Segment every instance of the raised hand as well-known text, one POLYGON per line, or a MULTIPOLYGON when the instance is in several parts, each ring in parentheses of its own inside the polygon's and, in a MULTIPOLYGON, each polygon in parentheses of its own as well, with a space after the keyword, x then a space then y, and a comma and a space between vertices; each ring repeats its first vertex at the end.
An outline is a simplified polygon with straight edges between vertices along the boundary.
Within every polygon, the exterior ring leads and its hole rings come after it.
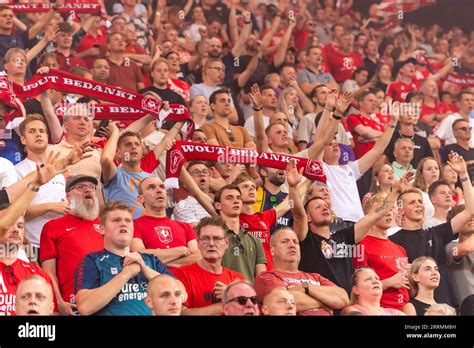
POLYGON ((293 187, 298 185, 301 180, 303 176, 302 174, 304 169, 303 167, 298 170, 296 165, 296 161, 294 159, 290 159, 286 169, 287 179, 288 185, 293 187))
POLYGON ((40 165, 36 165, 36 176, 33 182, 36 186, 40 186, 45 184, 51 180, 51 179, 57 175, 65 172, 65 170, 58 171, 53 164, 58 162, 58 158, 60 154, 59 152, 52 152, 47 156, 45 164, 40 165))
POLYGON ((332 109, 334 108, 336 104, 337 94, 335 90, 331 90, 331 91, 332 92, 328 93, 325 106, 326 109, 332 109))
POLYGON ((339 114, 343 114, 347 109, 349 107, 353 100, 353 94, 351 93, 345 93, 341 95, 340 94, 336 101, 335 108, 336 106, 336 110, 339 114))
POLYGON ((56 41, 56 37, 59 31, 59 26, 56 24, 52 26, 45 32, 45 37, 44 37, 47 42, 56 41))
POLYGON ((258 84, 255 84, 251 86, 251 90, 250 91, 249 96, 254 107, 255 108, 260 108, 262 105, 262 97, 258 84))
POLYGON ((467 168, 464 160, 462 156, 455 152, 451 151, 448 157, 448 161, 447 162, 450 167, 461 177, 467 174, 467 168))

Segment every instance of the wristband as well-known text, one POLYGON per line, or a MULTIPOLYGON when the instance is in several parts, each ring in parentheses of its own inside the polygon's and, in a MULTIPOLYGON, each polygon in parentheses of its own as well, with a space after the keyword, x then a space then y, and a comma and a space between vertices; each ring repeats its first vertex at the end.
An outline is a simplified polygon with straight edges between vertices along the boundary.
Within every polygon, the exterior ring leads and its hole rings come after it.
POLYGON ((27 188, 34 192, 38 192, 40 189, 40 187, 38 186, 33 185, 31 182, 29 184, 28 182, 27 188))
POLYGON ((462 182, 465 182, 469 180, 470 180, 469 175, 468 177, 460 178, 461 183, 462 182))
POLYGON ((263 106, 261 106, 258 108, 253 107, 253 110, 259 112, 257 111, 262 111, 263 110, 263 106))
POLYGON ((337 120, 341 120, 342 118, 342 116, 339 116, 333 113, 332 117, 337 120))
POLYGON ((244 21, 244 24, 250 24, 253 22, 249 21, 244 21))

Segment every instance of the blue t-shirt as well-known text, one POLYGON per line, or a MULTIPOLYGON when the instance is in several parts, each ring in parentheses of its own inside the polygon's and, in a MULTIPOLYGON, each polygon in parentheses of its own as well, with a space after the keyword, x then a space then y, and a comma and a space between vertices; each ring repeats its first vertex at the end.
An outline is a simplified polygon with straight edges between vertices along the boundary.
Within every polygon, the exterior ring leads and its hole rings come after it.
MULTIPOLYGON (((82 289, 95 289, 104 285, 122 271, 124 257, 114 254, 103 248, 103 250, 86 255, 79 264, 75 274, 75 285, 74 283, 75 294, 82 289)), ((140 272, 138 275, 131 279, 124 285, 119 293, 103 308, 94 315, 130 316, 139 315, 147 316, 152 314, 151 310, 146 304, 144 300, 147 294, 148 279, 140 272)), ((140 253, 146 265, 159 273, 173 276, 162 262, 156 257, 150 254, 140 253)))
MULTIPOLYGON (((281 191, 274 195, 273 195, 262 186, 257 188, 257 202, 255 206, 255 212, 263 212, 275 208, 279 204, 286 198, 288 194, 281 191)), ((288 211, 285 215, 277 219, 277 223, 271 227, 270 231, 272 235, 277 229, 285 227, 291 227, 293 224, 293 220, 291 211, 288 211)))
POLYGON ((6 158, 15 165, 25 159, 25 154, 23 150, 23 146, 21 143, 20 138, 14 130, 8 130, 7 134, 0 134, 0 157, 6 158))
POLYGON ((14 48, 19 48, 23 49, 27 48, 27 45, 29 41, 28 35, 28 31, 17 30, 11 35, 0 35, 0 71, 4 71, 4 59, 5 55, 9 49, 14 48))
POLYGON ((104 185, 105 198, 106 202, 114 200, 122 202, 127 205, 133 210, 133 219, 140 217, 144 208, 138 204, 136 200, 138 195, 138 189, 141 182, 145 179, 153 175, 149 173, 142 171, 138 173, 129 172, 122 167, 118 167, 115 175, 109 182, 104 185))

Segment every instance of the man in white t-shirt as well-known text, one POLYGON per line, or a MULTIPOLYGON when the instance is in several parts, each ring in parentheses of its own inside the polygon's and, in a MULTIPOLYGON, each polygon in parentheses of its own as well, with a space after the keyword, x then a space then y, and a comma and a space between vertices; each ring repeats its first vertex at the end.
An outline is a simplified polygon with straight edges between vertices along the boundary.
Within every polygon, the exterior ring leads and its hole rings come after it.
MULTIPOLYGON (((26 211, 25 216, 26 223, 25 228, 27 237, 34 248, 39 248, 41 232, 44 224, 50 220, 58 218, 65 214, 69 214, 70 208, 69 204, 66 200, 65 187, 65 179, 63 174, 57 175, 46 184, 42 186, 29 207, 26 211)), ((21 143, 26 146, 27 158, 15 165, 15 169, 19 179, 21 179, 36 169, 37 164, 43 164, 46 160, 46 149, 48 145, 48 136, 46 123, 42 116, 38 114, 33 114, 27 116, 20 125, 21 143)))
MULTIPOLYGON (((262 104, 263 122, 265 129, 270 123, 270 118, 277 110, 278 103, 278 99, 276 94, 272 87, 268 85, 261 87, 262 104)), ((244 126, 252 137, 255 137, 254 116, 250 116, 245 122, 244 126)))
POLYGON ((14 166, 8 159, 0 157, 0 188, 8 187, 16 182, 17 182, 17 177, 14 166))
POLYGON ((396 125, 398 121, 398 117, 392 116, 391 121, 381 137, 375 143, 374 147, 358 160, 344 165, 339 165, 340 150, 335 138, 325 149, 323 156, 323 168, 327 178, 327 183, 332 202, 332 209, 336 215, 346 221, 355 223, 364 216, 357 186, 357 181, 365 172, 369 170, 380 157, 388 144, 393 134, 396 125))
POLYGON ((470 147, 474 147, 474 119, 470 119, 470 114, 473 109, 474 105, 474 96, 471 92, 467 91, 462 91, 457 95, 457 100, 458 112, 447 116, 438 126, 435 130, 435 135, 441 139, 445 140, 445 145, 448 145, 456 143, 456 139, 453 131, 452 126, 455 120, 463 118, 470 123, 472 135, 470 142, 470 147))

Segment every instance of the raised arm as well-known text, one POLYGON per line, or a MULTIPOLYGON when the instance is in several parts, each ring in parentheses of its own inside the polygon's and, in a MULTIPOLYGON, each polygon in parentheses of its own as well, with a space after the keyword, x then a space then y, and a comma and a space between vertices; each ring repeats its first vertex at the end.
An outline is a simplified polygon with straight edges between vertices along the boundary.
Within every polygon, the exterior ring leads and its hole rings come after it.
POLYGON ((28 30, 28 36, 29 40, 31 40, 35 38, 39 32, 43 31, 46 27, 51 21, 55 15, 60 6, 64 3, 64 0, 57 0, 57 1, 54 5, 53 3, 53 8, 45 14, 42 17, 39 21, 28 30))
POLYGON ((119 136, 119 130, 115 122, 110 122, 108 127, 111 132, 108 140, 104 147, 101 155, 100 162, 102 170, 102 178, 104 183, 108 183, 116 174, 117 167, 114 162, 115 157, 117 148, 117 144, 119 136))
POLYGON ((362 174, 369 170, 380 157, 389 143, 391 139, 398 121, 398 113, 391 113, 391 119, 387 127, 381 137, 375 142, 374 147, 363 156, 359 160, 359 169, 362 174))
POLYGON ((249 96, 253 105, 254 113, 254 121, 255 135, 257 150, 263 152, 267 152, 269 148, 268 143, 268 138, 266 134, 265 129, 263 118, 263 113, 262 109, 263 107, 262 100, 262 96, 259 88, 257 84, 254 84, 251 89, 249 96))
POLYGON ((41 167, 37 165, 36 172, 32 172, 33 179, 27 179, 31 185, 26 184, 28 188, 24 188, 22 193, 18 198, 14 198, 9 195, 10 200, 12 203, 4 212, 0 217, 0 236, 3 236, 6 231, 12 226, 14 225, 17 220, 25 211, 29 207, 37 192, 40 186, 48 182, 56 175, 61 173, 54 168, 53 163, 58 160, 59 153, 50 153, 47 158, 46 163, 41 167))
POLYGON ((286 170, 287 174, 287 180, 290 188, 288 198, 289 196, 291 210, 293 217, 293 230, 297 236, 300 241, 305 239, 308 231, 308 221, 301 196, 301 190, 307 191, 311 182, 310 180, 306 180, 302 183, 298 185, 299 182, 301 181, 303 168, 302 167, 298 173, 295 162, 291 160, 288 165, 286 170), (296 186, 294 186, 296 182, 296 186))
POLYGON ((239 75, 237 79, 239 88, 243 88, 255 71, 257 67, 261 51, 261 46, 258 51, 254 53, 245 70, 240 74, 239 75))
POLYGON ((171 147, 175 139, 178 134, 184 123, 182 122, 177 122, 166 134, 165 136, 159 144, 153 149, 155 156, 156 159, 159 159, 163 152, 171 147))
POLYGON ((291 36, 296 25, 296 21, 294 20, 290 20, 289 23, 287 30, 286 30, 282 39, 278 46, 278 48, 275 54, 273 62, 274 62, 274 66, 277 68, 281 66, 284 62, 286 53, 291 36))
POLYGON ((55 144, 59 142, 64 133, 60 122, 54 110, 54 107, 49 96, 49 89, 39 95, 39 100, 41 104, 42 109, 44 113, 46 122, 47 122, 48 128, 50 132, 51 139, 55 144))
POLYGON ((47 45, 48 43, 52 41, 56 41, 56 36, 59 30, 59 29, 58 25, 54 25, 46 32, 44 37, 34 46, 26 52, 27 63, 29 64, 36 56, 38 56, 47 45))
POLYGON ((214 208, 212 199, 200 189, 189 173, 186 168, 182 168, 180 175, 181 180, 188 190, 192 195, 211 216, 217 216, 217 212, 214 208))
POLYGON ((462 184, 463 192, 464 190, 465 209, 460 213, 455 216, 451 221, 451 226, 454 234, 458 234, 471 219, 474 214, 474 197, 473 190, 470 178, 468 174, 466 165, 464 159, 458 153, 451 152, 448 157, 449 158, 447 162, 450 167, 455 170, 459 177, 462 184))

